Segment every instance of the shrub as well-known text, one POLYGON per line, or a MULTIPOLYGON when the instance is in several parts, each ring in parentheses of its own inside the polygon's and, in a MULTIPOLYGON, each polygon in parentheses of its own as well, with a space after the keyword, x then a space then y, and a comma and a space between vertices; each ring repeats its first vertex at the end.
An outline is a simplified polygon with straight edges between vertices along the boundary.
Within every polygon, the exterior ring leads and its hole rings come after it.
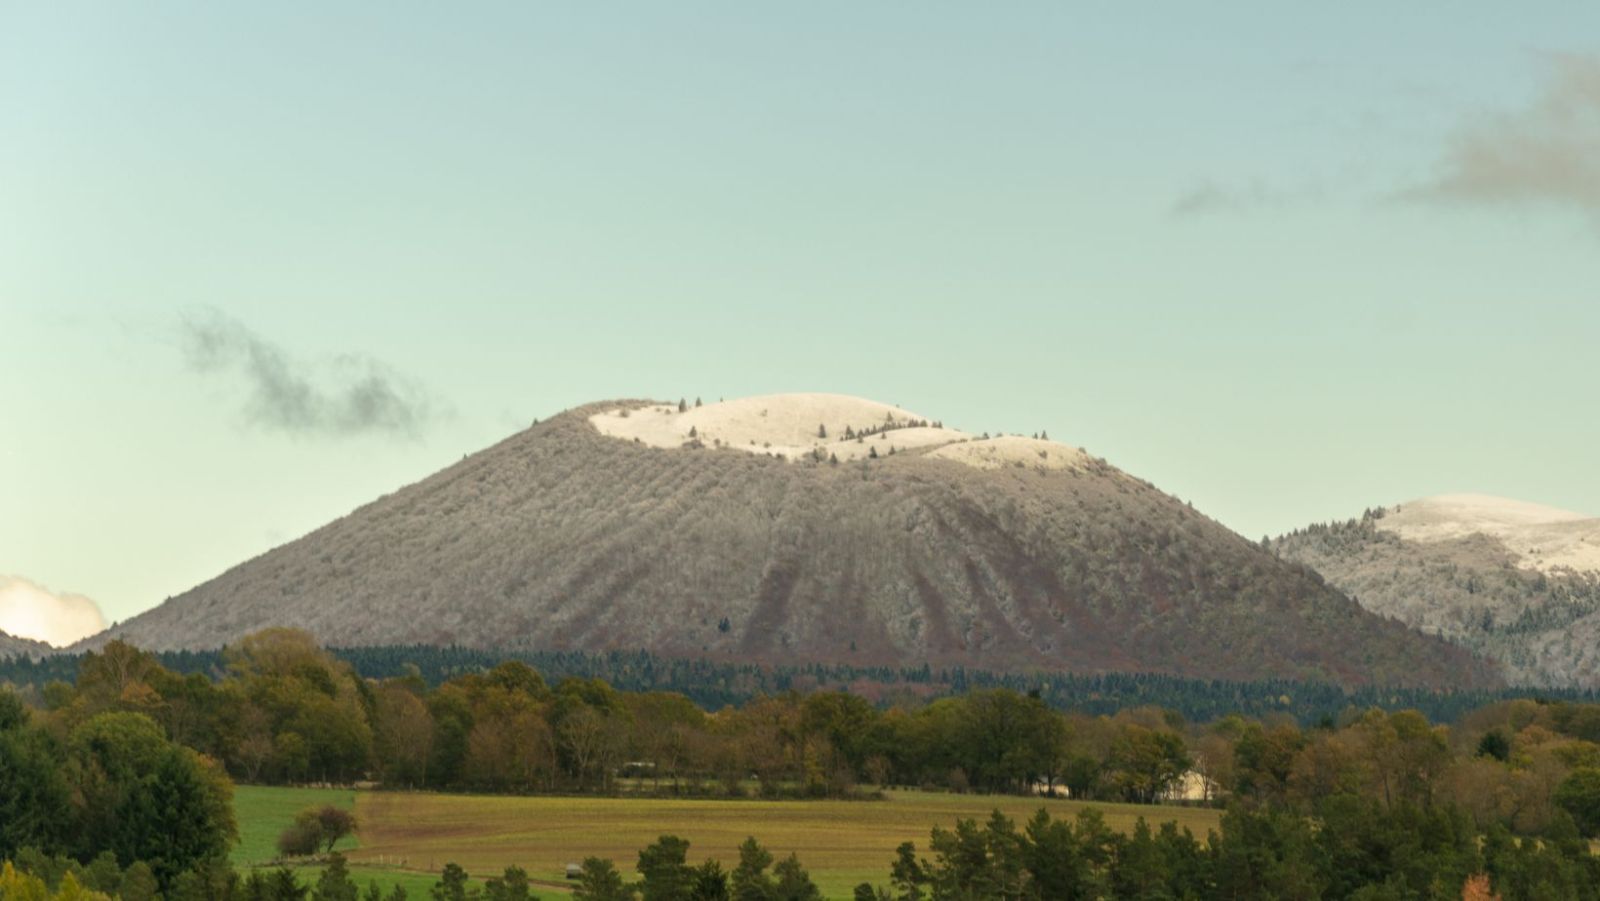
POLYGON ((331 852, 338 841, 352 834, 356 827, 356 820, 352 812, 330 805, 319 807, 307 807, 297 814, 293 825, 280 834, 277 845, 280 854, 287 856, 309 856, 321 850, 331 852))
POLYGON ((321 847, 323 837, 320 825, 313 820, 305 821, 297 819, 295 823, 281 833, 276 844, 278 852, 284 856, 307 856, 315 854, 321 847))

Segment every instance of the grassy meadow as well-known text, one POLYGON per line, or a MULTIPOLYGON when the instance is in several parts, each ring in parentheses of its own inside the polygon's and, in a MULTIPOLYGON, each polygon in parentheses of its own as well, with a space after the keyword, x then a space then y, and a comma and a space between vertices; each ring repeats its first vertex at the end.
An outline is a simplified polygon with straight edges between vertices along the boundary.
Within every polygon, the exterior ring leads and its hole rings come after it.
MULTIPOLYGON (((267 787, 240 785, 235 788, 234 806, 241 837, 230 858, 236 866, 251 866, 271 861, 278 857, 275 844, 280 833, 289 826, 299 811, 310 806, 332 805, 345 809, 354 809, 357 795, 353 790, 267 787)), ((359 841, 346 838, 338 848, 348 853, 359 841)))
MULTIPOLYGON (((752 834, 780 858, 795 851, 828 898, 847 898, 859 882, 885 883, 896 846, 910 840, 924 850, 933 825, 951 826, 957 818, 986 818, 995 807, 1020 822, 1043 806, 1055 817, 1073 817, 1088 804, 1063 800, 903 791, 890 792, 885 801, 787 801, 572 797, 526 797, 239 787, 236 798, 243 840, 234 858, 241 863, 271 859, 275 837, 304 805, 332 803, 354 808, 359 824, 358 841, 341 843, 360 885, 374 878, 384 887, 400 882, 412 898, 424 897, 445 862, 456 862, 477 878, 493 876, 512 863, 523 867, 547 894, 564 889, 564 865, 591 856, 610 858, 631 877, 638 850, 665 833, 689 839, 691 863, 713 856, 731 870, 739 843, 752 834)), ((1201 836, 1218 824, 1219 813, 1209 809, 1096 804, 1113 829, 1128 830, 1141 815, 1153 823, 1172 819, 1201 836)), ((315 879, 315 870, 307 867, 302 878, 315 879)))
MULTIPOLYGON (((233 863, 242 870, 252 866, 263 866, 277 858, 275 843, 280 833, 291 824, 296 813, 307 807, 331 804, 346 809, 355 809, 357 793, 347 789, 282 788, 240 785, 235 788, 234 805, 241 837, 231 856, 233 863)), ((351 873, 356 883, 364 889, 370 881, 376 881, 386 892, 397 883, 404 888, 411 899, 427 899, 429 889, 437 879, 437 875, 403 870, 395 867, 364 864, 359 833, 356 837, 343 839, 336 848, 351 858, 351 873)), ((320 866, 295 867, 302 883, 313 884, 321 871, 320 866)))

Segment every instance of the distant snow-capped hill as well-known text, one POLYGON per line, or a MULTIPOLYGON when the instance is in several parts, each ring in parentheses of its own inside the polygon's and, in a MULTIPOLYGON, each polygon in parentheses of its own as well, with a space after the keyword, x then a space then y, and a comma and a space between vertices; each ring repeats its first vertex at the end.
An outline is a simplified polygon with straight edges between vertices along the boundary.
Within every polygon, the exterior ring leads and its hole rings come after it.
POLYGON ((1443 495, 1370 511, 1359 520, 1310 527, 1275 540, 1270 548, 1281 557, 1310 566, 1369 610, 1394 618, 1497 659, 1510 682, 1530 685, 1600 687, 1600 519, 1551 507, 1484 495, 1443 495))

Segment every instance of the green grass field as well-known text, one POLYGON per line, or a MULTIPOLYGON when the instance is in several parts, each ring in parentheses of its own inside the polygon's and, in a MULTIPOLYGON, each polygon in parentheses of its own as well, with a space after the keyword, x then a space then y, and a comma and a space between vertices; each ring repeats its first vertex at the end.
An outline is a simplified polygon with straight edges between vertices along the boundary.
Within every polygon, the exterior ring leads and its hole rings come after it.
MULTIPOLYGON (((240 830, 240 841, 231 856, 235 865, 246 866, 264 863, 278 857, 275 844, 280 833, 290 825, 298 811, 311 806, 333 805, 345 809, 355 809, 356 792, 349 790, 288 788, 275 788, 241 785, 235 788, 234 807, 240 830)), ((357 839, 345 839, 340 845, 340 850, 348 852, 358 844, 357 839)))
MULTIPOLYGON (((267 865, 277 857, 275 843, 280 833, 291 824, 296 813, 307 807, 331 804, 346 809, 356 808, 356 793, 350 790, 261 787, 240 785, 236 787, 234 803, 241 838, 231 856, 233 863, 242 869, 267 865)), ((337 849, 352 859, 351 874, 356 883, 364 889, 370 881, 376 881, 386 893, 397 884, 405 889, 409 899, 427 899, 429 889, 437 879, 437 875, 384 866, 362 865, 359 836, 340 841, 337 849)), ((321 871, 320 866, 295 867, 302 883, 314 884, 321 871)))
MULTIPOLYGON (((610 859, 631 876, 638 850, 665 833, 689 839, 691 860, 717 857, 729 869, 736 860, 736 845, 752 834, 780 857, 795 851, 828 898, 847 898, 858 882, 885 883, 896 846, 910 840, 924 850, 933 825, 951 826, 957 818, 985 819, 994 808, 1021 822, 1043 805, 1056 817, 1072 817, 1087 804, 1062 800, 896 791, 884 801, 677 800, 638 798, 522 797, 312 790, 240 787, 236 797, 243 841, 234 858, 242 863, 269 859, 276 836, 305 805, 331 803, 355 807, 360 841, 342 845, 360 885, 374 878, 385 888, 399 881, 412 899, 424 898, 445 862, 456 862, 478 879, 495 875, 512 863, 522 867, 549 892, 561 891, 565 865, 591 855, 610 859)), ((1218 825, 1218 811, 1192 808, 1097 804, 1113 828, 1127 830, 1142 816, 1153 823, 1172 819, 1201 836, 1218 825)), ((314 880, 316 872, 308 867, 302 878, 314 880)))

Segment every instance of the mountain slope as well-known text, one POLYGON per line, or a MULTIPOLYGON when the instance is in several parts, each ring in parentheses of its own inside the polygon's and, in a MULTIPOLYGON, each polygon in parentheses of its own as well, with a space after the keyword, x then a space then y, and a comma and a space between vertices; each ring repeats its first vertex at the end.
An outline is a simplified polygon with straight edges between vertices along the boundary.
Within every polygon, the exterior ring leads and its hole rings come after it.
POLYGON ((1463 651, 1367 613, 1302 568, 1285 564, 1173 498, 1079 450, 1041 438, 975 438, 886 405, 829 395, 786 395, 698 407, 618 401, 571 410, 238 567, 112 630, 149 648, 213 647, 267 625, 302 625, 335 645, 421 643, 552 648, 646 648, 664 654, 746 660, 1094 671, 1148 670, 1214 678, 1312 677, 1341 682, 1479 686, 1497 682, 1491 667, 1463 651))
POLYGON ((1452 495, 1414 501, 1391 508, 1370 510, 1359 520, 1310 527, 1275 540, 1270 547, 1279 556, 1311 567, 1366 607, 1496 659, 1510 682, 1522 685, 1600 687, 1600 519, 1512 500, 1474 495, 1452 495))
POLYGON ((38 658, 50 653, 54 653, 55 649, 46 643, 10 635, 4 632, 0 632, 0 659, 22 656, 38 658))

